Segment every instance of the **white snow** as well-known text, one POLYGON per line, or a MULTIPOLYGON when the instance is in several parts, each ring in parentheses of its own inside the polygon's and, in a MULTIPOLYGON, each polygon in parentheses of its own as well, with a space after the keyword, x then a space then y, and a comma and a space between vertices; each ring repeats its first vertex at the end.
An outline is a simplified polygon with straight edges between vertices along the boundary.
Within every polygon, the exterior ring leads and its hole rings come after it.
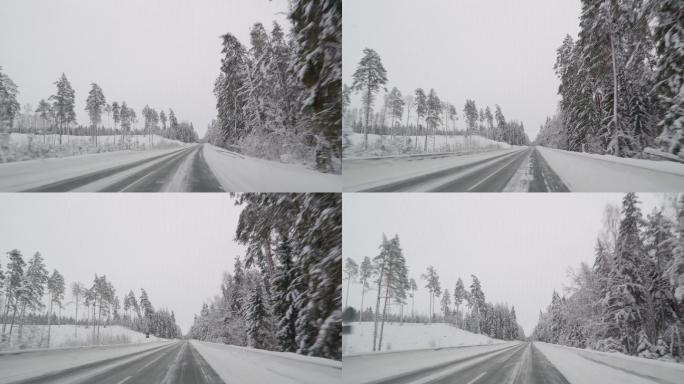
MULTIPOLYGON (((512 147, 512 148, 472 154, 440 154, 374 159, 343 160, 343 191, 358 191, 372 188, 455 167, 464 166, 502 155, 516 152, 527 149, 527 147, 512 147)), ((447 176, 449 179, 458 178, 470 172, 476 171, 481 167, 489 165, 485 163, 459 172, 455 172, 447 176)), ((438 180, 430 181, 438 185, 449 181, 442 178, 438 180)))
POLYGON ((122 151, 84 155, 61 158, 40 159, 0 164, 0 191, 9 192, 25 190, 65 179, 122 165, 129 163, 162 155, 166 155, 180 151, 185 147, 171 149, 140 151, 122 151))
POLYGON ((22 161, 39 158, 65 157, 96 153, 118 151, 124 149, 133 150, 165 149, 182 147, 188 145, 179 141, 169 139, 153 134, 151 140, 149 135, 130 135, 125 137, 126 145, 121 145, 121 135, 97 136, 97 144, 93 143, 91 136, 62 135, 62 145, 59 144, 59 135, 40 135, 17 133, 10 133, 9 137, 5 136, 0 137, 0 148, 6 147, 0 153, 0 162, 22 161))
MULTIPOLYGON (((485 335, 472 333, 458 328, 450 324, 444 323, 423 324, 419 323, 384 323, 382 352, 424 349, 432 349, 448 347, 483 345, 496 344, 504 341, 491 338, 485 335)), ((356 322, 351 324, 352 330, 350 334, 344 334, 342 339, 343 347, 343 355, 348 355, 372 352, 374 322, 356 322)))
POLYGON ((323 173, 307 168, 303 165, 282 163, 251 157, 234 152, 209 144, 204 144, 204 157, 211 170, 226 191, 243 192, 249 191, 270 192, 341 192, 341 175, 323 173))
POLYGON ((33 378, 50 373, 62 371, 66 369, 104 360, 123 356, 131 353, 142 352, 172 343, 168 341, 120 346, 106 346, 60 349, 48 349, 39 351, 19 352, 4 354, 0 354, 0 383, 6 383, 33 378))
MULTIPOLYGON (((459 347, 431 350, 419 350, 399 352, 386 352, 348 356, 343 356, 344 378, 344 383, 370 383, 382 380, 387 380, 413 372, 440 366, 449 363, 449 370, 455 371, 488 358, 495 354, 519 344, 519 342, 503 342, 496 344, 481 346, 459 347), (474 355, 488 354, 479 358, 473 358, 474 355)), ((437 376, 442 376, 443 371, 437 376)))
POLYGON ((340 383, 342 378, 342 362, 327 359, 304 356, 292 353, 274 352, 207 342, 192 340, 192 344, 207 362, 226 383, 240 384, 245 383, 311 384, 340 383))
POLYGON ((539 342, 533 343, 563 375, 571 384, 591 384, 595 383, 610 384, 633 384, 670 383, 674 384, 681 383, 684 376, 684 364, 672 363, 641 358, 615 353, 609 353, 586 350, 539 342))
POLYGON ((509 144, 492 140, 478 135, 472 135, 468 144, 464 135, 431 135, 427 136, 427 151, 425 151, 425 135, 418 136, 417 145, 415 136, 395 136, 393 140, 391 135, 368 134, 368 149, 364 149, 364 134, 345 131, 343 138, 343 159, 351 159, 425 153, 453 153, 476 152, 512 148, 509 144), (410 142, 406 145, 407 138, 410 142), (435 149, 433 152, 433 140, 435 149))
MULTIPOLYGON (((100 326, 99 331, 99 341, 95 344, 93 336, 93 326, 87 328, 82 325, 77 326, 71 325, 52 325, 50 331, 50 344, 49 348, 55 348, 85 346, 96 344, 102 345, 125 344, 133 344, 155 342, 165 340, 156 337, 152 335, 148 338, 143 334, 121 326, 116 325, 104 327, 100 326)), ((13 329, 11 342, 8 344, 0 344, 0 351, 8 351, 22 349, 48 348, 47 341, 47 335, 48 331, 46 325, 24 325, 22 337, 19 338, 18 326, 15 324, 13 329)), ((10 328, 8 323, 7 330, 10 328)))
POLYGON ((614 156, 573 152, 537 146, 537 148, 548 164, 557 174, 571 191, 582 192, 619 192, 630 191, 653 192, 675 192, 684 190, 684 164, 674 162, 614 157, 614 156))

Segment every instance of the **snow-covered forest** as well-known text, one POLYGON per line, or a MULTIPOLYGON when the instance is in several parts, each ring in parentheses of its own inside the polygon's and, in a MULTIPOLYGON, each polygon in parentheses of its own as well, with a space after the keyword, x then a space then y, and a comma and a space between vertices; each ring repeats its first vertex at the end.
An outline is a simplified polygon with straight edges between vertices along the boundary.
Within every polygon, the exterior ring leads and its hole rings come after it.
POLYGON ((341 153, 340 131, 341 123, 341 73, 342 1, 291 0, 290 7, 291 34, 285 34, 282 27, 275 22, 269 31, 260 23, 255 23, 250 32, 249 47, 229 32, 222 36, 222 50, 221 71, 213 89, 217 99, 218 118, 209 126, 206 139, 212 144, 226 148, 237 147, 246 154, 281 161, 295 160, 313 163, 318 170, 325 172, 339 172, 341 153))
POLYGON ((579 26, 579 35, 575 38, 567 35, 558 49, 554 68, 560 80, 558 92, 561 97, 558 111, 543 124, 535 141, 538 144, 573 151, 581 151, 627 157, 646 157, 650 155, 681 160, 684 154, 681 150, 684 139, 684 79, 681 66, 684 59, 684 3, 676 0, 653 0, 593 1, 583 0, 579 26))
POLYGON ((78 143, 80 153, 89 153, 145 147, 149 148, 159 144, 159 139, 155 144, 155 135, 167 139, 187 143, 198 142, 198 136, 191 122, 179 121, 173 109, 158 111, 147 104, 142 108, 140 118, 132 106, 127 105, 126 101, 114 101, 108 102, 103 90, 98 84, 92 83, 86 99, 86 108, 89 124, 84 126, 77 123, 77 112, 75 108, 76 93, 66 75, 62 74, 55 83, 55 93, 39 101, 35 107, 28 102, 21 107, 18 100, 19 88, 8 75, 3 73, 0 66, 0 162, 13 161, 13 157, 3 155, 11 153, 10 146, 13 134, 28 135, 30 139, 24 152, 30 152, 31 157, 41 157, 52 154, 58 154, 70 147, 69 139, 74 136, 90 137, 88 144, 78 143), (134 136, 145 136, 146 140, 141 144, 134 136))
POLYGON ((362 288, 361 303, 362 310, 349 306, 346 297, 344 316, 345 321, 374 321, 373 342, 373 350, 381 350, 385 322, 414 323, 450 323, 460 329, 502 340, 522 340, 525 332, 517 322, 514 306, 509 308, 507 304, 487 302, 480 281, 475 275, 471 275, 471 284, 468 290, 465 286, 462 279, 458 277, 451 293, 448 288, 442 289, 438 273, 433 266, 428 266, 419 279, 423 281, 430 295, 429 308, 424 316, 420 310, 416 312, 414 305, 414 296, 419 287, 415 279, 409 276, 409 272, 398 235, 390 239, 383 235, 379 254, 372 258, 366 256, 360 264, 350 257, 346 258, 342 277, 347 283, 347 296, 351 284, 360 284, 362 288), (364 294, 375 290, 374 304, 364 308, 364 294))
POLYGON ((243 206, 235 235, 236 241, 245 245, 247 250, 243 258, 236 258, 232 272, 224 274, 220 292, 210 303, 204 303, 189 332, 189 337, 193 339, 336 359, 341 360, 341 279, 342 273, 341 244, 341 194, 242 194, 236 196, 236 204, 243 206))
POLYGON ((603 228, 596 241, 594 266, 583 263, 572 273, 572 283, 564 294, 553 291, 551 303, 545 312, 540 312, 539 321, 531 335, 534 340, 605 351, 615 351, 647 358, 682 361, 684 354, 682 337, 684 309, 684 196, 674 197, 644 217, 636 194, 630 192, 624 196, 621 208, 616 205, 607 206, 604 214, 603 228))
MULTIPOLYGON (((457 151, 456 148, 437 148, 438 142, 437 136, 465 136, 466 147, 460 150, 469 150, 472 145, 472 136, 476 135, 483 136, 494 141, 503 142, 513 145, 528 145, 529 141, 522 123, 514 120, 506 120, 499 105, 494 106, 494 111, 488 106, 478 108, 475 100, 467 99, 462 110, 465 126, 462 130, 456 124, 459 118, 457 104, 440 99, 435 90, 431 89, 427 92, 421 87, 405 94, 395 87, 388 91, 388 81, 387 72, 378 53, 367 47, 353 75, 353 83, 349 86, 345 84, 343 90, 343 115, 346 127, 350 127, 352 131, 364 135, 363 149, 367 150, 369 146, 368 134, 376 134, 386 136, 389 144, 401 146, 404 153, 420 152, 457 151), (354 92, 361 95, 361 107, 351 107, 351 96, 354 92), (376 99, 382 90, 382 107, 374 108, 376 99), (424 136, 423 148, 418 148, 419 136, 424 136)), ((381 141, 379 145, 386 145, 381 141)))
POLYGON ((56 268, 49 272, 43 257, 38 251, 27 262, 21 251, 15 249, 8 252, 4 270, 0 269, 0 321, 2 328, 0 339, 0 350, 33 347, 51 347, 50 335, 52 325, 74 325, 73 331, 76 338, 80 326, 85 326, 91 334, 88 338, 89 344, 100 344, 108 342, 101 334, 101 329, 110 326, 117 325, 161 338, 174 338, 182 336, 180 328, 176 323, 174 312, 163 308, 155 310, 145 289, 140 289, 139 299, 132 289, 120 299, 112 282, 107 280, 106 275, 95 275, 91 285, 77 281, 67 284, 63 275, 56 268), (24 327, 40 325, 45 329, 38 336, 33 332, 24 332, 24 327), (67 306, 74 309, 73 313, 62 312, 67 306))

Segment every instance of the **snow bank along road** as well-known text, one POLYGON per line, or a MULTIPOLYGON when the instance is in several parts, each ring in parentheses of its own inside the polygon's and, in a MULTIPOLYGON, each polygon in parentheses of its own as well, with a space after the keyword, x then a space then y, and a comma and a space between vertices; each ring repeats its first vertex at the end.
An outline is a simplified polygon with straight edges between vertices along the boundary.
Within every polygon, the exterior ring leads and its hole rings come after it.
POLYGON ((523 191, 539 192, 550 191, 567 191, 567 189, 534 148, 526 147, 517 147, 512 149, 500 150, 483 153, 460 155, 409 156, 405 157, 353 160, 346 160, 343 164, 344 191, 411 192, 478 192, 523 191))
POLYGON ((106 347, 54 350, 0 355, 0 383, 29 383, 36 384, 49 383, 53 384, 66 383, 128 384, 173 383, 185 384, 202 383, 225 383, 189 342, 185 341, 158 343, 145 347, 136 346, 106 347))
POLYGON ((542 343, 520 342, 485 346, 450 348, 444 349, 358 355, 344 357, 344 384, 383 384, 387 383, 436 384, 529 384, 590 384, 594 383, 611 384, 671 384, 680 383, 684 373, 684 368, 676 363, 666 363, 622 356, 604 356, 597 352, 571 349, 542 343))

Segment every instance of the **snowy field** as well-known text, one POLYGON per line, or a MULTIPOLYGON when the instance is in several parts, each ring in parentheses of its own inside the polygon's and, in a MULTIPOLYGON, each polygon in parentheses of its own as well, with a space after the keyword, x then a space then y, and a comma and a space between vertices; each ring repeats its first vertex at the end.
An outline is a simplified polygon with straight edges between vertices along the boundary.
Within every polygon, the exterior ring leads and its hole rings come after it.
POLYGON ((592 351, 538 342, 533 343, 563 375, 571 384, 650 384, 654 383, 669 384, 676 384, 684 382, 684 364, 659 361, 635 357, 617 353, 609 353, 592 351))
POLYGON ((175 148, 188 145, 179 141, 167 139, 157 135, 152 135, 153 144, 149 144, 151 140, 148 135, 134 135, 126 136, 126 146, 122 145, 120 135, 112 136, 98 136, 96 146, 90 136, 82 136, 62 135, 62 145, 58 144, 59 140, 59 135, 39 135, 15 133, 11 133, 8 138, 6 134, 0 136, 0 162, 11 162, 42 158, 65 157, 96 153, 117 151, 125 149, 135 150, 175 148))
POLYGON ((292 353, 274 352, 192 340, 192 344, 207 362, 226 383, 244 384, 253 383, 304 384, 337 383, 341 381, 342 375, 342 362, 326 359, 299 355, 292 353))
POLYGON ((211 170, 226 191, 292 192, 337 192, 341 191, 342 177, 338 174, 326 174, 308 168, 304 165, 282 163, 251 157, 208 144, 204 144, 204 157, 211 170))
POLYGON ((563 181, 566 186, 572 191, 579 192, 619 192, 630 191, 653 192, 676 192, 684 190, 684 164, 668 161, 661 161, 614 157, 616 156, 583 153, 566 151, 538 146, 537 148, 548 164, 563 181))
POLYGON ((7 351, 23 349, 52 348, 75 347, 95 345, 106 345, 133 344, 155 342, 164 340, 151 335, 147 339, 144 334, 120 326, 99 327, 100 336, 97 343, 93 336, 93 326, 86 328, 83 324, 76 327, 73 325, 52 325, 50 333, 50 346, 47 345, 47 326, 43 325, 24 325, 21 339, 19 336, 18 327, 15 323, 10 344, 0 344, 0 351, 7 351))
MULTIPOLYGON (((386 352, 425 349, 496 344, 504 341, 490 338, 486 335, 476 334, 459 329, 452 325, 444 323, 425 324, 399 323, 385 323, 383 335, 382 351, 386 352)), ((374 322, 352 323, 352 333, 343 335, 343 355, 351 355, 372 352, 374 322)))
POLYGON ((470 136, 470 145, 466 144, 466 136, 458 136, 432 135, 428 136, 428 151, 424 152, 425 136, 418 136, 418 144, 416 148, 416 136, 395 136, 393 141, 390 135, 368 134, 368 149, 364 150, 364 134, 346 131, 343 137, 343 159, 350 159, 428 153, 465 152, 476 152, 512 148, 509 144, 495 141, 476 135, 470 136))

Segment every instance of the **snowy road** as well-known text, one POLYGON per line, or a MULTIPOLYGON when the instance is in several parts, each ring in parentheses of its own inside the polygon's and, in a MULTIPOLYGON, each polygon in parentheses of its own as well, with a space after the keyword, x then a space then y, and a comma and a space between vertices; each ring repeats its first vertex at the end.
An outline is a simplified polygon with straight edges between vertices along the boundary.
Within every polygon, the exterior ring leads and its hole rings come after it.
POLYGON ((322 192, 339 192, 341 187, 341 176, 333 174, 324 174, 297 164, 287 164, 250 157, 206 144, 185 146, 179 149, 140 151, 124 151, 0 164, 0 191, 7 192, 19 191, 38 192, 218 192, 226 191, 245 192, 297 192, 301 191, 322 192))
POLYGON ((593 383, 612 384, 679 384, 684 373, 682 364, 657 361, 622 355, 583 350, 542 343, 523 342, 494 345, 357 355, 344 357, 344 383, 349 384, 491 384, 589 384, 593 383))
POLYGON ((400 192, 493 192, 508 191, 512 192, 523 191, 537 192, 550 191, 567 191, 566 187, 533 148, 525 147, 466 155, 414 156, 380 159, 348 160, 344 162, 344 191, 400 192))
POLYGON ((111 347, 105 350, 59 350, 35 352, 0 356, 0 364, 3 368, 0 372, 0 383, 31 383, 35 384, 48 383, 95 383, 104 384, 189 383, 206 384, 211 383, 218 384, 224 382, 190 343, 184 340, 183 342, 164 343, 147 349, 130 351, 130 347, 111 347), (84 355, 92 353, 100 357, 86 361, 84 355), (34 368, 31 370, 21 369, 21 367, 34 368), (41 371, 40 367, 52 367, 41 371), (69 357, 63 356, 65 352, 69 357))

